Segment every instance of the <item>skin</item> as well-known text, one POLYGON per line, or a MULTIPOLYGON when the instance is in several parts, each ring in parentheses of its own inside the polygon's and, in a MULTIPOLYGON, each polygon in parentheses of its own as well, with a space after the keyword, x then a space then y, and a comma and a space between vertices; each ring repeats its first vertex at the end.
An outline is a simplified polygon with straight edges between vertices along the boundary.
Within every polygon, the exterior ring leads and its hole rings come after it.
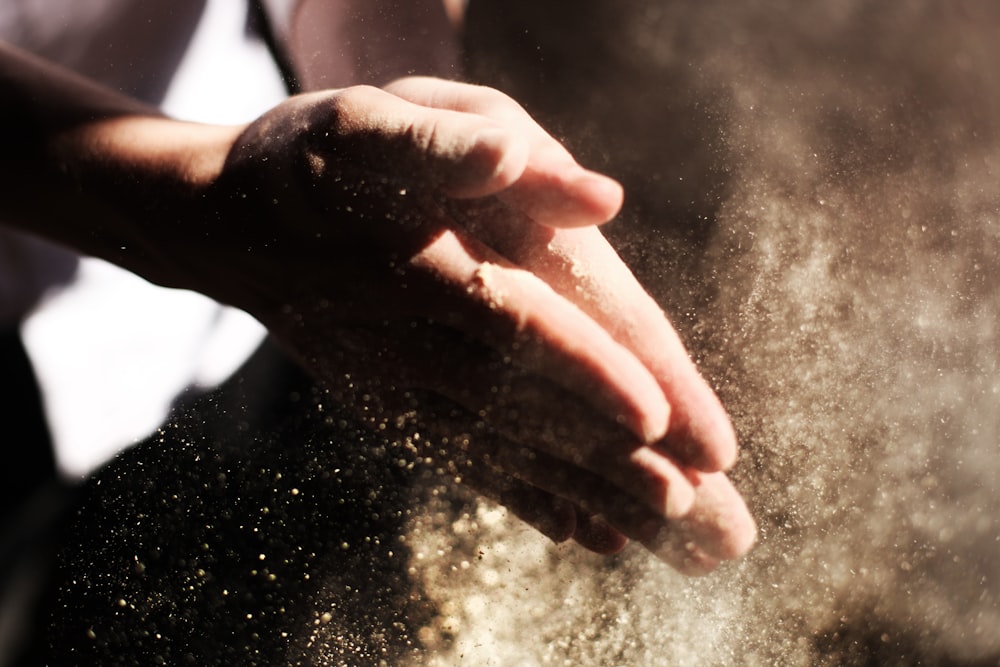
POLYGON ((359 86, 293 96, 247 126, 213 126, 179 122, 7 47, 0 49, 0 173, 4 186, 0 215, 9 224, 113 262, 161 285, 194 290, 250 312, 307 369, 375 428, 403 423, 454 476, 500 502, 554 540, 574 539, 589 550, 613 554, 632 538, 684 573, 701 574, 748 551, 756 536, 753 521, 723 471, 736 459, 735 436, 723 408, 695 368, 663 313, 597 230, 617 213, 624 195, 617 182, 583 168, 512 100, 495 90, 431 78, 405 78, 379 88, 359 86))

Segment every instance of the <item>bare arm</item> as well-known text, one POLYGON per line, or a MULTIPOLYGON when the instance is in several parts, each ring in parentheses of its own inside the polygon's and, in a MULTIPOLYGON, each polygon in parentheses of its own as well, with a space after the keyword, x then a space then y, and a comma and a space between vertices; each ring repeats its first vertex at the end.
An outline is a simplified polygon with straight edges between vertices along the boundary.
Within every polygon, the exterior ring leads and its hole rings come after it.
POLYGON ((162 219, 182 220, 196 204, 196 191, 220 171, 229 147, 241 129, 179 122, 164 117, 158 111, 0 42, 0 146, 0 178, 5 193, 0 203, 0 217, 5 223, 64 244, 82 252, 115 262, 144 276, 171 286, 185 286, 182 279, 157 265, 156 237, 165 234, 162 219))

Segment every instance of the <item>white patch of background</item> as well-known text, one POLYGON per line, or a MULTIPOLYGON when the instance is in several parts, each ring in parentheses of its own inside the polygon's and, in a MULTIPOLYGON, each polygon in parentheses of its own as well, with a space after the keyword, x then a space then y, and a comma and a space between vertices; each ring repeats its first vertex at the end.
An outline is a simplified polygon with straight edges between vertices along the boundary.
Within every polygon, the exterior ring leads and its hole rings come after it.
MULTIPOLYGON (((42 386, 59 467, 68 476, 84 476, 122 449, 151 434, 164 420, 175 397, 187 387, 217 385, 236 370, 262 340, 265 330, 248 315, 189 291, 160 288, 103 261, 84 258, 76 282, 50 297, 25 321, 22 333, 42 386)), ((169 115, 187 120, 225 124, 248 122, 286 96, 280 76, 263 42, 249 38, 245 31, 247 3, 228 0, 209 0, 198 28, 167 95, 162 109, 169 115)))

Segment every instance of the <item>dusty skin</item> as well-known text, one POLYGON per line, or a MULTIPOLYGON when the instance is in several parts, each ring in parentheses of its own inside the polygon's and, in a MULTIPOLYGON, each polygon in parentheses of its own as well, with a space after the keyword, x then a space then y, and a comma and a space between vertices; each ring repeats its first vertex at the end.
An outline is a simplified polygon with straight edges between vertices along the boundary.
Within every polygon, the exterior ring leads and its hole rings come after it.
MULTIPOLYGON (((103 474, 88 506, 98 520, 68 537, 81 545, 64 558, 66 575, 92 585, 63 589, 54 622, 67 646, 131 665, 136 655, 169 663, 339 665, 995 665, 1000 658, 998 436, 999 195, 997 11, 991 2, 766 1, 757 3, 579 2, 572 14, 553 22, 548 4, 506 1, 469 15, 472 76, 511 92, 570 145, 583 162, 619 177, 629 194, 622 215, 605 229, 614 246, 666 311, 730 413, 744 449, 732 475, 760 526, 759 543, 748 557, 697 580, 681 576, 633 544, 611 559, 553 543, 498 508, 439 481, 464 471, 433 468, 434 435, 390 422, 379 436, 359 429, 301 377, 272 383, 275 394, 311 405, 297 419, 271 424, 255 410, 252 394, 234 405, 207 399, 145 450, 130 453, 103 474), (206 431, 198 412, 224 415, 221 432, 206 431), (256 434, 251 453, 239 451, 240 432, 256 434), (329 442, 365 442, 364 451, 328 446, 329 442), (563 41, 579 27, 592 39, 563 41), (290 436, 303 447, 280 446, 290 436)), ((562 256, 568 273, 585 286, 590 268, 562 256)), ((595 525, 585 540, 615 539, 595 525)))

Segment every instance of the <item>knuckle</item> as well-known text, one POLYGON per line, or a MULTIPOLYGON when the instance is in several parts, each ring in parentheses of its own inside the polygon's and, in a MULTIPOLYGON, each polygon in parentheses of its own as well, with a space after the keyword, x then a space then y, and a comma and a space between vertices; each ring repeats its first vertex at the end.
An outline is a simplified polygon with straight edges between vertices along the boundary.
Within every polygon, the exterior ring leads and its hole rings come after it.
POLYGON ((358 85, 342 89, 333 94, 331 102, 331 107, 336 125, 343 130, 361 129, 370 124, 376 114, 381 98, 388 94, 373 86, 365 85, 358 85))

